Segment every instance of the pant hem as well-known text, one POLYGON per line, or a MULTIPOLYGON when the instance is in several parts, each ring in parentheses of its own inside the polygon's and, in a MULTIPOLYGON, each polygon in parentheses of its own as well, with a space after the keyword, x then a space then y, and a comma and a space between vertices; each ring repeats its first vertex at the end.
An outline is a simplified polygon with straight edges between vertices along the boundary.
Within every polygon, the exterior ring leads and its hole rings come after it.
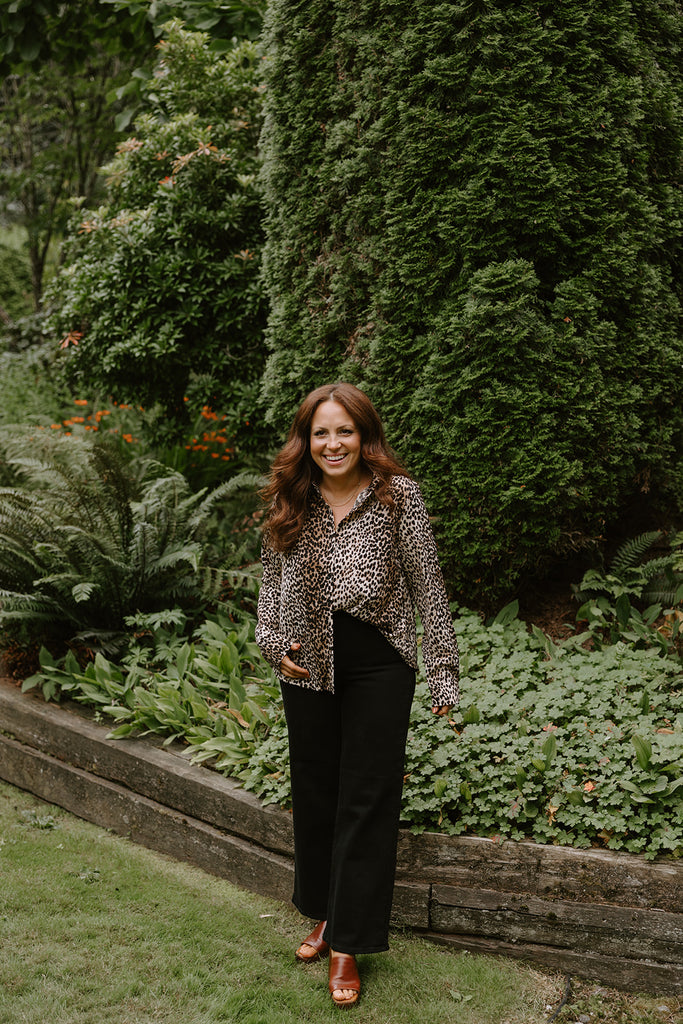
POLYGON ((327 915, 327 911, 320 913, 309 913, 308 910, 304 909, 292 899, 293 905, 301 915, 312 920, 319 922, 326 920, 327 915))
POLYGON ((388 951, 390 947, 388 944, 372 946, 356 946, 352 947, 345 944, 337 945, 328 936, 326 931, 323 937, 329 944, 331 949, 338 953, 342 953, 348 955, 362 955, 379 953, 388 951))

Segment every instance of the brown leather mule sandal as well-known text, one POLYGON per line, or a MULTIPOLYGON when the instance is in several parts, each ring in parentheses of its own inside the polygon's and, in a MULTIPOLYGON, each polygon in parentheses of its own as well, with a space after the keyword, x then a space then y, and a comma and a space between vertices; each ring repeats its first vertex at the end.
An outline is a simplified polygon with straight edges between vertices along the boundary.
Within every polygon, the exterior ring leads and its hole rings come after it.
POLYGON ((356 962, 355 956, 331 951, 329 966, 329 990, 335 1005, 341 1008, 348 1007, 356 1004, 360 998, 361 984, 356 962), (333 993, 338 990, 352 990, 354 994, 351 999, 341 999, 335 998, 333 993))
POLYGON ((303 963, 312 963, 322 959, 328 955, 329 951, 329 944, 322 938, 326 925, 326 921, 321 921, 307 938, 303 942, 296 952, 295 956, 297 960, 303 963), (304 945, 312 947, 315 953, 301 953, 304 945))

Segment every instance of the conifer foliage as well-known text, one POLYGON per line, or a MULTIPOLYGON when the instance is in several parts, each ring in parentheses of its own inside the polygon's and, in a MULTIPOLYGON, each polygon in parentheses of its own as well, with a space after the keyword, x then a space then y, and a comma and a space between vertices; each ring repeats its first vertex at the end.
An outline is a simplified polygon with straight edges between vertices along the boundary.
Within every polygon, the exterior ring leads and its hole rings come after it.
POLYGON ((681 5, 670 0, 629 0, 528 4, 386 0, 271 0, 266 31, 267 117, 262 143, 268 218, 266 277, 272 306, 265 388, 273 424, 285 424, 305 389, 341 376, 365 387, 387 420, 390 437, 424 486, 430 506, 439 516, 440 540, 451 584, 469 598, 498 596, 552 556, 589 544, 640 490, 683 500, 680 322, 681 5))

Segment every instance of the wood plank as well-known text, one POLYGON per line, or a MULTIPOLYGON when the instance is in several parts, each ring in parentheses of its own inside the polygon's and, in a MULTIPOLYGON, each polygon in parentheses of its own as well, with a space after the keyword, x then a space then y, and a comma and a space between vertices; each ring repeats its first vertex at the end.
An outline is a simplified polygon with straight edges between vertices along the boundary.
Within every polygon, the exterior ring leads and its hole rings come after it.
POLYGON ((595 849, 585 850, 527 842, 497 841, 485 838, 424 833, 416 836, 402 831, 399 843, 398 873, 401 878, 428 878, 437 884, 474 885, 485 889, 526 893, 589 903, 611 903, 628 907, 656 908, 669 911, 683 912, 683 861, 664 857, 652 862, 636 855, 595 849))
POLYGON ((82 769, 121 784, 144 796, 277 852, 288 855, 293 853, 292 815, 276 806, 263 806, 256 796, 242 789, 237 782, 205 767, 190 764, 187 759, 146 737, 121 740, 106 739, 109 729, 81 714, 43 701, 6 683, 0 686, 0 727, 21 742, 82 769))
POLYGON ((252 891, 281 900, 289 900, 293 887, 293 862, 287 858, 230 835, 194 818, 164 806, 115 783, 74 767, 6 737, 0 735, 0 778, 85 819, 129 838, 136 843, 185 861, 252 891))
POLYGON ((683 990, 683 967, 679 964, 662 964, 644 959, 628 959, 592 953, 578 952, 550 946, 523 942, 517 943, 471 935, 443 935, 433 932, 421 933, 428 940, 455 950, 492 955, 501 955, 544 965, 552 969, 596 981, 609 986, 636 992, 651 993, 658 995, 680 995, 683 990))
POLYGON ((646 935, 667 943, 683 963, 683 914, 669 913, 664 911, 608 905, 586 904, 561 900, 546 900, 529 894, 505 893, 477 888, 435 885, 432 888, 432 909, 447 915, 449 910, 471 909, 497 913, 506 912, 525 918, 533 918, 547 922, 554 929, 564 929, 573 925, 598 933, 615 931, 624 936, 646 935))
POLYGON ((606 927, 596 928, 588 924, 566 923, 511 910, 488 910, 466 907, 445 907, 432 903, 430 930, 446 934, 469 934, 505 941, 532 943, 568 949, 578 952, 622 957, 626 959, 643 958, 662 963, 672 963, 680 965, 683 961, 683 946, 665 938, 652 936, 648 921, 644 929, 632 928, 621 930, 606 927))

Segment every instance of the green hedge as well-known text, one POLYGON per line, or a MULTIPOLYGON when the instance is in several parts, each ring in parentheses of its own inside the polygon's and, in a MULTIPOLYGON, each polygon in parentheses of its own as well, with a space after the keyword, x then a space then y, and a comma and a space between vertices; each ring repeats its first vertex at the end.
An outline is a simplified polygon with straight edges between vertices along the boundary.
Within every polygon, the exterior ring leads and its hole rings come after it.
POLYGON ((452 587, 467 599, 494 599, 552 558, 593 542, 636 494, 675 507, 683 495, 683 418, 680 405, 681 330, 680 285, 681 33, 678 4, 651 0, 527 6, 503 3, 355 2, 271 0, 266 27, 267 113, 262 145, 268 217, 265 264, 271 307, 264 392, 273 425, 282 430, 303 392, 324 381, 344 376, 366 388, 388 421, 389 435, 425 487, 430 507, 440 518, 440 539, 452 587))

